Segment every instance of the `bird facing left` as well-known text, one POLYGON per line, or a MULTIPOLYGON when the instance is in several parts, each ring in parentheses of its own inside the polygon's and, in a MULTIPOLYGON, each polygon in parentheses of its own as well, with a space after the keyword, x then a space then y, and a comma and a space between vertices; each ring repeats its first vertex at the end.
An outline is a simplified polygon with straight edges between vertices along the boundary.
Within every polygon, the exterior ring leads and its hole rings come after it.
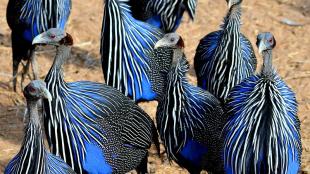
POLYGON ((116 89, 105 84, 88 81, 78 81, 69 83, 65 82, 62 67, 65 61, 70 57, 73 40, 71 35, 60 29, 52 28, 39 35, 33 40, 33 44, 43 44, 54 45, 56 48, 56 54, 54 62, 47 75, 45 80, 47 87, 52 97, 51 101, 43 100, 43 109, 46 133, 47 137, 52 153, 60 156, 78 173, 125 173, 135 169, 142 173, 146 173, 147 158, 147 151, 153 141, 159 143, 155 140, 158 136, 152 119, 138 106, 131 100, 116 89))

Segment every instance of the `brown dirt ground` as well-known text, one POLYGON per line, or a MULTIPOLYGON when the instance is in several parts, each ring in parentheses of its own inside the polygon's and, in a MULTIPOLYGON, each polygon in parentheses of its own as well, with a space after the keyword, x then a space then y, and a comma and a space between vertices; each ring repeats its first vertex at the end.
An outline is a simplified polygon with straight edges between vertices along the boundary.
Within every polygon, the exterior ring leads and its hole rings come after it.
MULTIPOLYGON (((277 41, 277 46, 274 52, 274 64, 279 73, 288 84, 296 92, 299 104, 299 109, 298 113, 301 123, 301 130, 303 147, 302 164, 302 173, 310 173, 310 118, 308 117, 310 109, 310 38, 309 34, 310 30, 310 0, 246 0, 243 4, 243 14, 242 19, 243 23, 242 30, 252 43, 255 43, 256 36, 259 32, 268 31, 274 33, 277 41), (284 17, 305 25, 297 27, 288 26, 280 22, 284 17)), ((101 82, 103 80, 99 59, 99 42, 101 26, 103 4, 102 0, 79 0, 73 2, 73 10, 66 30, 74 36, 75 44, 72 57, 65 66, 66 81, 86 80, 97 81, 101 82)), ((0 116, 0 173, 2 173, 9 160, 18 152, 23 135, 23 125, 22 116, 25 103, 21 92, 16 93, 12 92, 12 85, 10 81, 12 61, 9 35, 10 31, 6 23, 5 13, 8 0, 0 0, 0 116)), ((198 0, 198 8, 195 22, 192 22, 186 17, 178 31, 183 37, 185 41, 187 57, 192 65, 193 58, 196 47, 199 41, 203 36, 212 31, 217 30, 226 12, 226 5, 224 0, 215 1, 211 0, 198 0)), ((153 154, 150 154, 150 168, 151 172, 162 173, 186 173, 186 171, 178 167, 174 164, 170 165, 164 157, 160 159, 153 154)), ((41 78, 45 78, 44 77, 52 63, 54 51, 51 47, 37 53, 39 61, 41 78)), ((142 108, 144 109, 154 118, 157 102, 141 103, 142 108)), ((195 83, 195 74, 192 68, 189 73, 189 78, 192 83, 195 83)), ((259 64, 262 59, 258 56, 259 64)))

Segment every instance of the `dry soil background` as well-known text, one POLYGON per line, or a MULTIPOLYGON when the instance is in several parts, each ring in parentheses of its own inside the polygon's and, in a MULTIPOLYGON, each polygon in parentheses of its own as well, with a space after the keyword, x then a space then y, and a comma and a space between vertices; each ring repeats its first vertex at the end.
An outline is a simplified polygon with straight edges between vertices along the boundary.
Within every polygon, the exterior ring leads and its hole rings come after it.
MULTIPOLYGON (((255 43, 256 36, 259 32, 268 31, 274 33, 277 41, 277 46, 274 52, 274 64, 279 73, 288 84, 296 92, 299 104, 299 109, 298 114, 301 122, 303 150, 302 161, 302 173, 310 173, 310 118, 308 117, 310 109, 310 36, 310 0, 244 0, 242 20, 243 22, 242 30, 245 35, 248 36, 251 42, 255 43), (284 19, 290 19, 303 25, 296 27, 286 25, 281 22, 284 19)), ((103 78, 99 60, 99 42, 101 25, 103 10, 103 0, 73 0, 73 10, 66 30, 73 35, 75 43, 72 57, 65 66, 65 75, 67 81, 85 80, 97 81, 101 82, 103 78)), ((8 0, 0 0, 0 174, 9 161, 19 150, 23 134, 23 122, 22 118, 25 102, 20 91, 17 93, 12 92, 12 86, 10 81, 12 61, 9 36, 10 31, 6 23, 5 13, 8 0)), ((196 47, 199 41, 203 36, 212 31, 217 30, 226 12, 226 4, 225 0, 198 0, 198 7, 195 22, 189 21, 188 17, 185 17, 178 31, 183 37, 185 41, 187 57, 192 65, 193 58, 196 47)), ((186 171, 175 166, 174 164, 170 165, 164 157, 160 159, 151 153, 150 158, 150 168, 151 172, 162 173, 186 173, 186 171)), ((37 53, 39 61, 41 79, 45 76, 52 63, 54 52, 54 48, 48 48, 37 53)), ((156 110, 156 102, 140 104, 153 118, 156 110)), ((192 67, 189 73, 190 81, 195 84, 195 74, 192 67)), ((257 56, 260 64, 261 57, 257 56)))

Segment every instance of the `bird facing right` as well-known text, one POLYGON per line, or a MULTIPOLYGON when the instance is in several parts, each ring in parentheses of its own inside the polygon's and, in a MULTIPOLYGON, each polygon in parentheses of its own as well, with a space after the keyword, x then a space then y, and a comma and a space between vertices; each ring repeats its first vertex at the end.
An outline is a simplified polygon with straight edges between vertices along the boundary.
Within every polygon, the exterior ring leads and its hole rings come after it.
POLYGON ((300 167, 300 158, 302 150, 300 131, 300 122, 297 116, 297 104, 294 92, 289 88, 272 67, 272 50, 276 44, 274 36, 270 33, 260 33, 257 37, 257 44, 259 51, 263 57, 263 65, 260 74, 254 75, 246 79, 234 88, 230 93, 225 104, 228 112, 229 118, 224 130, 224 163, 226 174, 253 173, 297 174, 300 167))

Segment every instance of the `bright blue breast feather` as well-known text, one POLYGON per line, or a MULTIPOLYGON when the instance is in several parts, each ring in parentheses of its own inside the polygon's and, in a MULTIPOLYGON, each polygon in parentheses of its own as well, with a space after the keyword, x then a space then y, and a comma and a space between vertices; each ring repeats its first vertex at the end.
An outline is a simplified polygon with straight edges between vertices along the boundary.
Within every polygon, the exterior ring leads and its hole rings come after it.
POLYGON ((102 149, 97 147, 97 146, 87 143, 86 145, 86 149, 87 153, 86 154, 86 158, 83 164, 83 167, 86 172, 87 170, 87 173, 106 174, 111 174, 112 172, 112 168, 107 162, 106 164, 106 159, 104 158, 104 154, 102 153, 102 149))
POLYGON ((133 18, 130 10, 130 6, 126 5, 127 0, 120 0, 117 2, 114 0, 107 0, 106 5, 104 22, 103 23, 103 30, 101 46, 102 63, 105 77, 107 84, 116 88, 121 91, 126 95, 131 97, 135 100, 150 100, 154 99, 156 95, 154 91, 152 90, 149 78, 146 73, 149 68, 148 63, 148 55, 151 50, 153 50, 154 45, 163 34, 159 29, 143 22, 137 20, 133 18))
POLYGON ((23 35, 27 41, 32 42, 34 37, 50 28, 60 28, 64 30, 67 21, 70 13, 71 7, 71 0, 62 0, 58 1, 54 0, 41 0, 43 1, 35 0, 27 0, 21 10, 21 14, 20 19, 29 28, 25 28, 23 35))
POLYGON ((301 146, 299 130, 300 130, 299 121, 297 115, 297 105, 294 93, 287 86, 278 76, 275 76, 273 81, 260 76, 251 76, 235 87, 231 92, 227 99, 227 107, 230 118, 224 129, 225 140, 224 149, 224 162, 226 172, 234 174, 241 173, 273 173, 277 171, 277 173, 297 173, 299 168, 301 151, 301 146))
POLYGON ((208 148, 204 145, 192 139, 188 139, 188 140, 180 152, 181 155, 187 160, 192 162, 196 167, 200 167, 204 159, 208 152, 208 148))

